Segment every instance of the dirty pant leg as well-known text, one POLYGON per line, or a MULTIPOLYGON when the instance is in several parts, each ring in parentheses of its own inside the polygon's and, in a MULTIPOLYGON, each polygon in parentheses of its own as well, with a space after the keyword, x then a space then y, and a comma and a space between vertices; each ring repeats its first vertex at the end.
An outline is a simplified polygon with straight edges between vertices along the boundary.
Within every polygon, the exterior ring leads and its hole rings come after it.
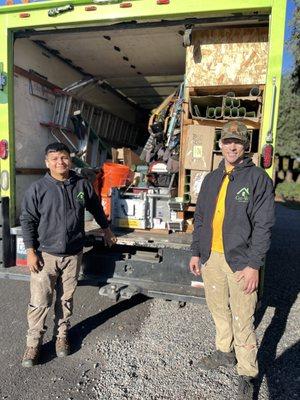
POLYGON ((229 289, 226 275, 222 270, 220 264, 220 253, 212 252, 210 257, 206 264, 202 269, 202 275, 204 286, 206 301, 215 323, 216 331, 216 349, 225 352, 229 352, 233 350, 233 335, 231 311, 229 307, 229 289))
POLYGON ((236 277, 237 273, 233 273, 227 263, 225 268, 228 268, 228 277, 230 296, 230 307, 232 312, 234 339, 234 345, 237 362, 237 371, 239 375, 242 375, 254 377, 258 374, 257 349, 257 341, 254 326, 254 317, 257 301, 257 292, 253 292, 252 294, 245 294, 243 290, 244 281, 236 282, 236 277))
POLYGON ((45 325, 45 321, 50 307, 52 303, 54 288, 57 277, 55 258, 46 257, 44 252, 42 256, 43 257, 44 263, 43 269, 37 273, 31 273, 30 282, 30 288, 31 296, 27 314, 28 324, 29 328, 27 334, 27 346, 31 347, 35 347, 41 344, 43 336, 47 328, 45 325))
POLYGON ((54 318, 54 336, 59 337, 66 337, 70 326, 70 318, 73 312, 73 296, 77 285, 78 279, 82 258, 82 252, 76 255, 68 256, 61 258, 60 267, 60 274, 57 281, 56 290, 56 299, 54 311, 55 311, 54 318))

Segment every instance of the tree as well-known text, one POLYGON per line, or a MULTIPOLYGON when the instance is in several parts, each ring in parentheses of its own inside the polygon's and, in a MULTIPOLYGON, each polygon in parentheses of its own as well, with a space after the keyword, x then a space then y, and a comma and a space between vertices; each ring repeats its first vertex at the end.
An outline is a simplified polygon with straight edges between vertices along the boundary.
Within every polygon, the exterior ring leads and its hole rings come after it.
POLYGON ((290 75, 283 77, 280 95, 279 113, 278 122, 276 146, 276 153, 281 156, 288 156, 292 158, 296 158, 300 156, 300 122, 299 118, 300 106, 300 97, 297 93, 293 91, 293 82, 290 75))
POLYGON ((292 32, 291 37, 288 43, 288 47, 290 51, 294 56, 295 64, 294 69, 292 75, 293 85, 293 89, 296 93, 300 94, 300 0, 294 0, 295 5, 295 9, 293 17, 291 21, 292 28, 292 32))
POLYGON ((287 44, 288 48, 293 55, 294 56, 295 64, 292 74, 290 75, 283 76, 280 97, 279 112, 277 136, 276 147, 276 153, 282 156, 287 156, 292 158, 296 158, 300 156, 300 122, 299 118, 300 102, 300 0, 294 0, 295 5, 295 9, 293 17, 291 21, 292 31, 291 37, 287 44))

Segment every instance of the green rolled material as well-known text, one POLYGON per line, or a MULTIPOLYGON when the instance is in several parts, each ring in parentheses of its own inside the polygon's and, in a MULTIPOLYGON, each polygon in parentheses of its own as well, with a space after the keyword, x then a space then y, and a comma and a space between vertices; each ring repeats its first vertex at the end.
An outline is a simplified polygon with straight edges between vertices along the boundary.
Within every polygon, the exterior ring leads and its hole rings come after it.
POLYGON ((190 175, 186 175, 185 178, 185 183, 188 184, 190 183, 190 177, 191 179, 190 175))
POLYGON ((225 107, 224 110, 224 117, 230 117, 231 115, 231 108, 229 107, 225 107))
POLYGON ((183 202, 186 203, 190 203, 191 199, 191 196, 188 194, 184 194, 183 197, 183 202))
POLYGON ((256 115, 255 111, 249 111, 251 112, 246 112, 246 115, 244 116, 251 118, 255 118, 256 116, 256 115))
POLYGON ((232 107, 240 107, 240 99, 233 98, 232 101, 232 107))
POLYGON ((239 109, 237 107, 233 107, 232 109, 231 107, 231 117, 238 117, 239 115, 239 109))
POLYGON ((184 193, 190 193, 190 185, 189 184, 185 184, 184 187, 184 193))
POLYGON ((246 108, 244 107, 240 107, 238 110, 238 116, 241 117, 245 117, 246 113, 246 108))
POLYGON ((209 118, 214 118, 215 114, 215 108, 213 107, 207 107, 206 113, 206 117, 209 118))
POLYGON ((225 105, 225 107, 231 107, 232 105, 232 99, 230 97, 226 97, 224 101, 225 105))
POLYGON ((260 90, 258 86, 253 86, 255 87, 252 87, 249 93, 249 96, 253 96, 255 97, 259 96, 261 91, 260 90))
POLYGON ((214 113, 215 118, 221 118, 222 116, 222 107, 216 107, 214 113))

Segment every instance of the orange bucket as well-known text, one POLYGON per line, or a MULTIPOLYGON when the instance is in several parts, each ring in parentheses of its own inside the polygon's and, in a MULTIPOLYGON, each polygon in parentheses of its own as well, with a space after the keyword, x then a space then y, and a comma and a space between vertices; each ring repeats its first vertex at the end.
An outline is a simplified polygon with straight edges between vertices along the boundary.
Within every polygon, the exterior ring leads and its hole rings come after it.
POLYGON ((119 188, 126 185, 126 184, 132 182, 133 174, 129 167, 125 165, 109 162, 105 162, 102 167, 99 176, 98 180, 100 181, 98 183, 99 191, 103 197, 103 195, 109 195, 110 189, 115 187, 119 188))

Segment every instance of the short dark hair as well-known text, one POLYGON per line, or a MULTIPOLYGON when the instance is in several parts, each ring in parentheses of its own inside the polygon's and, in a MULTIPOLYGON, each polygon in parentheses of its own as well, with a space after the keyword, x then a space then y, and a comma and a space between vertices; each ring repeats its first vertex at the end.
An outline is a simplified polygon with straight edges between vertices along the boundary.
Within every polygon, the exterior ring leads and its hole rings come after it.
POLYGON ((69 154, 70 156, 70 150, 65 144, 57 142, 56 142, 49 144, 45 149, 45 155, 46 157, 49 153, 56 152, 65 152, 69 154))

